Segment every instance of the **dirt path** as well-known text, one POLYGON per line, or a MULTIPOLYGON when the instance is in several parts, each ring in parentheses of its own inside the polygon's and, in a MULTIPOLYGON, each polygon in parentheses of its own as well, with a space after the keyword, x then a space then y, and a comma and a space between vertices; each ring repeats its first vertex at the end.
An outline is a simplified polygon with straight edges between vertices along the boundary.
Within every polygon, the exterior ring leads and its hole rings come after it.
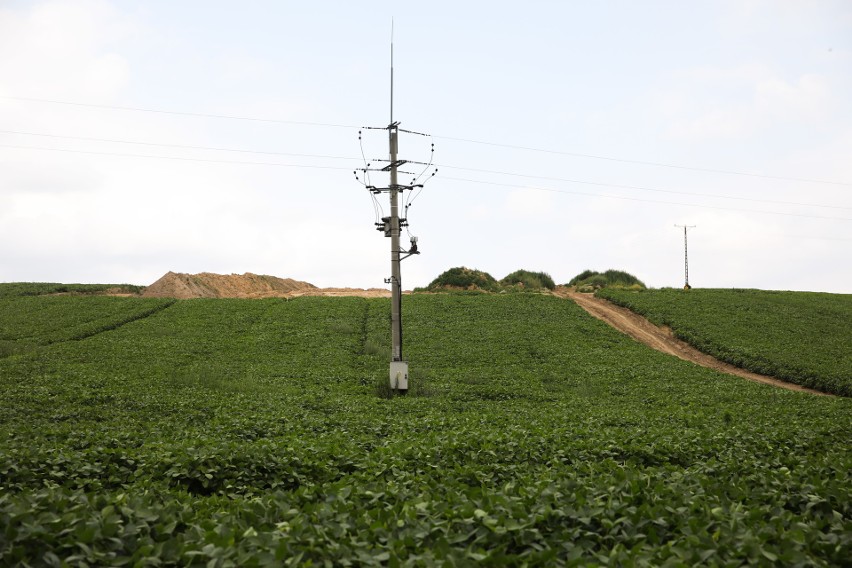
POLYGON ((675 356, 687 361, 725 373, 738 376, 749 380, 791 390, 826 396, 825 393, 770 377, 750 372, 718 360, 711 356, 701 352, 674 336, 669 328, 656 326, 643 317, 628 309, 616 305, 590 294, 580 293, 564 289, 558 289, 553 293, 560 297, 571 299, 591 315, 605 322, 620 331, 658 351, 675 356))

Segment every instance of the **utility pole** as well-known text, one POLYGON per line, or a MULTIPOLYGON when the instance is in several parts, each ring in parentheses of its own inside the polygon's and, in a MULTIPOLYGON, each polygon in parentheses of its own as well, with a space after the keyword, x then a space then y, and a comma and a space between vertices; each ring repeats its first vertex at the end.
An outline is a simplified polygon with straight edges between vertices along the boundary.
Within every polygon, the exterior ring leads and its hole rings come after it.
POLYGON ((687 290, 692 289, 689 283, 688 272, 688 253, 687 230, 690 228, 694 228, 697 226, 679 225, 675 224, 675 227, 682 227, 684 231, 684 245, 685 267, 685 282, 684 289, 687 290))
MULTIPOLYGON (((393 54, 393 36, 391 42, 390 79, 390 121, 387 127, 365 127, 371 130, 388 130, 389 160, 375 160, 388 163, 382 168, 370 168, 371 164, 365 162, 365 167, 360 170, 364 175, 364 182, 358 175, 359 170, 355 171, 356 178, 373 194, 374 202, 378 211, 380 207, 374 196, 384 192, 389 193, 390 207, 390 215, 383 217, 375 223, 377 229, 391 239, 391 277, 385 279, 385 283, 391 285, 391 335, 390 388, 402 394, 407 393, 409 380, 408 363, 403 357, 402 300, 401 261, 412 255, 420 254, 417 244, 417 237, 411 235, 409 250, 402 249, 400 243, 401 229, 408 226, 407 211, 414 198, 410 198, 405 206, 405 217, 400 217, 400 196, 406 190, 422 189, 425 184, 416 182, 424 176, 432 165, 432 159, 427 163, 398 159, 398 140, 400 132, 423 136, 428 136, 418 132, 399 129, 399 122, 394 121, 393 110, 393 87, 394 83, 393 54), (398 177, 400 173, 399 167, 405 164, 412 164, 424 166, 422 173, 413 178, 411 183, 407 185, 398 183, 398 177), (390 176, 389 185, 385 187, 378 187, 369 183, 369 172, 387 172, 390 176)), ((434 176, 438 169, 434 169, 430 177, 434 176)), ((431 152, 434 154, 434 144, 431 152)))
MULTIPOLYGON (((402 357, 402 320, 401 307, 402 295, 400 257, 400 239, 399 194, 400 190, 398 182, 398 124, 394 122, 392 114, 388 128, 389 134, 390 166, 390 183, 389 187, 390 201, 391 272, 390 282, 392 295, 391 302, 392 345, 390 370, 391 376, 391 387, 406 392, 408 388, 408 368, 402 357)), ((412 245, 416 252, 416 241, 412 245)), ((391 65, 391 78, 393 74, 393 69, 391 65)))

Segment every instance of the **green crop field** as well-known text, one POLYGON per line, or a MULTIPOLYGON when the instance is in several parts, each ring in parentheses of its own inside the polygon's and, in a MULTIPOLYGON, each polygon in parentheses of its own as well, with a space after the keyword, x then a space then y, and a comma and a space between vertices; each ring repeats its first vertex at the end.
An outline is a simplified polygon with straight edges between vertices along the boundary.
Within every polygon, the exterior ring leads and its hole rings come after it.
POLYGON ((248 566, 257 565, 423 566, 434 565, 848 565, 852 549, 852 400, 785 391, 713 372, 645 348, 593 318, 566 299, 522 293, 502 295, 415 295, 404 298, 406 357, 412 365, 412 389, 407 397, 382 397, 388 371, 389 300, 353 298, 152 301, 135 298, 52 296, 4 298, 0 318, 5 354, 0 363, 0 565, 248 566))
POLYGON ((636 292, 614 289, 603 289, 598 294, 603 297, 644 315, 657 324, 670 326, 675 334, 698 349, 737 366, 815 389, 852 397, 852 295, 800 292, 778 292, 774 291, 697 289, 687 291, 676 289, 646 290, 636 292))

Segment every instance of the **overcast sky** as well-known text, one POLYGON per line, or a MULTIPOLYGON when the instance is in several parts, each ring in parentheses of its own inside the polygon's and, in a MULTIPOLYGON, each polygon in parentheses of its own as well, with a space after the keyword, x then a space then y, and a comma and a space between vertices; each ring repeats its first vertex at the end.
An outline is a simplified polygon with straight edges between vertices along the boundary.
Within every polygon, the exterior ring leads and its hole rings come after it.
MULTIPOLYGON (((721 0, 709 2, 387 2, 0 0, 0 280, 150 284, 166 272, 262 273, 308 281, 319 286, 383 287, 390 270, 389 240, 374 230, 375 213, 370 195, 352 173, 363 165, 358 126, 386 126, 389 120, 389 48, 392 16, 395 28, 395 117, 402 127, 432 136, 401 136, 400 158, 429 162, 432 142, 438 171, 409 208, 410 233, 419 237, 420 255, 402 262, 403 287, 422 286, 449 267, 465 265, 502 277, 518 268, 547 271, 560 283, 587 269, 625 269, 654 287, 684 285, 683 231, 674 225, 696 225, 689 233, 689 275, 692 286, 852 292, 852 1, 721 0)), ((385 131, 363 131, 363 149, 369 161, 388 157, 385 131)))

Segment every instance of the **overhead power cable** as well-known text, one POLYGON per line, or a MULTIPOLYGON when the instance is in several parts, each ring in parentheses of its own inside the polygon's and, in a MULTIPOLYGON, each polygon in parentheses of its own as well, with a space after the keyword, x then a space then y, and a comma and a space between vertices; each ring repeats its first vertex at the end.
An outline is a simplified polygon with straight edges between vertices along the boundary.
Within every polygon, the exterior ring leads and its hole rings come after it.
MULTIPOLYGON (((732 170, 682 165, 661 162, 647 161, 550 149, 508 144, 450 136, 432 135, 432 137, 441 139, 487 146, 566 156, 675 169, 767 179, 852 187, 852 182, 847 182, 762 174, 732 170)), ((267 118, 177 111, 85 103, 38 98, 0 95, 0 98, 4 99, 72 106, 128 111, 156 113, 169 115, 188 116, 298 125, 358 129, 356 125, 274 119, 267 118)))
POLYGON ((831 241, 846 242, 852 242, 852 238, 846 238, 830 237, 811 235, 778 235, 778 237, 796 240, 806 239, 813 240, 831 241))
POLYGON ((836 217, 780 212, 750 209, 704 205, 700 204, 646 199, 622 196, 548 188, 525 185, 511 184, 461 178, 442 176, 442 179, 454 181, 520 189, 585 196, 600 198, 607 198, 640 202, 674 205, 710 209, 764 214, 841 221, 852 221, 852 218, 836 217))
POLYGON ((359 128, 351 125, 305 121, 299 121, 279 119, 206 113, 175 111, 134 107, 85 103, 26 97, 21 97, 0 95, 0 98, 15 100, 92 108, 100 108, 114 110, 156 113, 160 114, 222 119, 284 124, 338 128, 359 128))
POLYGON ((34 146, 0 144, 0 147, 7 148, 24 149, 44 151, 60 152, 93 155, 157 159, 194 162, 232 164, 286 167, 314 169, 337 170, 351 170, 351 167, 339 166, 327 166, 302 164, 271 162, 264 162, 197 158, 140 154, 107 152, 70 149, 51 148, 34 146))
MULTIPOLYGON (((447 165, 438 165, 437 167, 455 170, 541 180, 606 187, 698 197, 704 197, 760 203, 812 207, 829 209, 852 210, 852 207, 812 203, 752 198, 717 194, 655 188, 646 186, 637 186, 548 176, 544 176, 494 170, 447 165)), ((355 161, 365 160, 362 147, 362 158, 330 155, 265 151, 243 149, 137 141, 107 138, 73 136, 10 130, 0 130, 0 133, 48 138, 114 143, 145 146, 240 153, 276 156, 300 157, 355 161)), ((233 162, 237 163, 252 163, 250 162, 233 162)), ((408 200, 413 201, 412 195, 408 200)))
MULTIPOLYGON (((576 195, 651 203, 696 207, 708 209, 733 211, 786 216, 842 221, 852 221, 852 218, 834 217, 738 208, 705 205, 699 204, 646 199, 622 196, 539 187, 524 185, 502 183, 444 176, 446 180, 495 186, 576 195)), ((348 166, 327 166, 289 163, 228 160, 179 157, 171 156, 105 152, 17 145, 0 144, 1 148, 9 148, 93 155, 155 159, 194 162, 268 166, 332 170, 351 170, 348 166)))
POLYGON ((443 168, 516 177, 588 185, 664 193, 692 196, 764 203, 771 204, 801 206, 847 210, 852 210, 852 207, 811 203, 761 199, 715 194, 662 189, 649 187, 580 180, 567 178, 533 175, 501 171, 444 165, 438 165, 443 168))
POLYGON ((657 162, 645 161, 572 152, 507 144, 462 138, 437 135, 432 135, 435 138, 510 149, 576 157, 624 163, 644 165, 710 173, 733 175, 767 179, 846 186, 852 186, 852 182, 845 182, 807 178, 802 178, 761 174, 731 170, 689 166, 657 162))
POLYGON ((318 158, 344 160, 358 160, 358 158, 339 156, 312 154, 278 152, 216 147, 172 144, 168 143, 161 143, 115 139, 60 135, 8 130, 0 130, 0 133, 31 136, 61 139, 90 141, 160 147, 186 149, 220 151, 226 152, 282 156, 318 158))

